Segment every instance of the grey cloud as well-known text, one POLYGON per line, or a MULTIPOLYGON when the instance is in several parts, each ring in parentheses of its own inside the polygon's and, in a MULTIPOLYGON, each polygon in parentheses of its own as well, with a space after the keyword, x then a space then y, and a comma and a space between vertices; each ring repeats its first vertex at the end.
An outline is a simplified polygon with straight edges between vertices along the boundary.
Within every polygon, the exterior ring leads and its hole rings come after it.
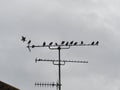
POLYGON ((97 47, 88 47, 72 48, 69 50, 62 51, 62 59, 75 60, 80 60, 84 59, 89 61, 89 63, 80 65, 76 64, 67 64, 62 68, 63 72, 62 76, 63 84, 63 89, 81 89, 88 90, 86 89, 94 90, 98 89, 99 90, 119 90, 120 75, 119 70, 119 52, 120 54, 119 48, 120 44, 119 37, 120 39, 119 24, 119 20, 120 16, 119 9, 119 0, 73 0, 75 1, 69 0, 63 0, 59 1, 53 0, 52 1, 46 0, 34 0, 36 1, 28 0, 21 1, 11 0, 0 1, 0 42, 1 40, 0 49, 0 62, 1 60, 0 67, 1 75, 0 79, 4 81, 9 82, 14 85, 24 90, 28 89, 30 90, 34 89, 36 90, 41 89, 33 86, 35 81, 57 81, 57 67, 52 65, 52 63, 39 63, 35 64, 33 60, 37 57, 54 59, 58 58, 57 56, 57 52, 51 51, 44 48, 34 49, 30 54, 25 47, 25 44, 20 41, 22 35, 26 35, 27 39, 32 39, 32 43, 40 44, 44 41, 48 42, 52 41, 60 43, 62 40, 69 41, 73 40, 79 42, 82 40, 88 43, 99 40, 101 44, 97 47), (72 84, 77 83, 72 86, 72 84), (86 86, 87 83, 87 88, 86 86))

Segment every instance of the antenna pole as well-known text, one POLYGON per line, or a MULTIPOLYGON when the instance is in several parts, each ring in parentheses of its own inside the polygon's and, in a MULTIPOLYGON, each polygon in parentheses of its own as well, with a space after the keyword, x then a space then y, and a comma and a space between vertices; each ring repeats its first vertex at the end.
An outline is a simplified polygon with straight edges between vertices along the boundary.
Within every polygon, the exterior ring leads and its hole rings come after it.
MULTIPOLYGON (((31 48, 40 47, 46 47, 50 49, 51 50, 58 50, 58 60, 53 60, 47 59, 49 60, 45 59, 37 59, 36 57, 35 61, 37 64, 37 61, 41 61, 52 62, 54 66, 55 65, 58 65, 58 81, 56 83, 52 82, 46 83, 35 83, 35 86, 43 86, 41 87, 45 86, 44 87, 48 86, 51 87, 55 87, 59 90, 61 90, 62 83, 61 82, 61 65, 65 65, 66 62, 77 63, 88 63, 88 61, 79 61, 65 60, 61 60, 61 49, 70 49, 70 47, 77 46, 98 46, 99 42, 100 41, 94 42, 94 41, 90 44, 84 44, 82 40, 80 44, 78 44, 78 42, 71 41, 70 43, 68 42, 62 41, 61 44, 51 42, 48 44, 45 43, 47 42, 43 42, 43 45, 29 45, 31 44, 31 40, 30 40, 26 43, 28 44, 27 47, 30 52, 31 50, 31 48)), ((27 42, 26 37, 22 36, 22 37, 21 41, 26 42, 26 40, 27 42)))
POLYGON ((61 90, 61 62, 60 64, 61 60, 60 62, 61 58, 60 59, 61 55, 61 52, 60 54, 61 47, 59 45, 58 49, 59 61, 58 67, 59 69, 58 74, 59 72, 59 90, 61 90))

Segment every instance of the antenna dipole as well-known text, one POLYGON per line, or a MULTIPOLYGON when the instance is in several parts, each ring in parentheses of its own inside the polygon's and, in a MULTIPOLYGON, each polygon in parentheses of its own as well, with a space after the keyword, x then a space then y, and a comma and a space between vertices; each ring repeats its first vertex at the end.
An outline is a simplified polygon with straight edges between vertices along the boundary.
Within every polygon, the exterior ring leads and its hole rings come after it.
POLYGON ((51 50, 58 50, 58 60, 54 60, 50 59, 52 60, 48 59, 40 59, 36 58, 35 61, 37 63, 39 61, 52 62, 54 66, 55 65, 58 65, 58 79, 57 83, 52 82, 54 83, 35 83, 35 86, 42 86, 43 88, 43 86, 47 87, 45 86, 49 87, 47 86, 54 87, 55 87, 59 90, 61 90, 62 83, 61 82, 61 65, 65 65, 66 62, 77 63, 88 63, 88 61, 79 61, 65 60, 61 60, 61 50, 66 49, 70 49, 70 47, 81 46, 98 46, 99 42, 99 41, 94 42, 93 40, 93 42, 88 44, 84 44, 84 43, 82 40, 81 43, 75 42, 74 41, 68 42, 62 41, 61 44, 50 42, 49 44, 45 44, 47 43, 45 42, 44 41, 42 45, 33 45, 35 44, 31 45, 31 40, 26 41, 28 40, 25 39, 27 38, 23 36, 22 37, 21 41, 25 42, 27 41, 27 46, 28 50, 31 51, 31 48, 40 47, 47 47, 51 50))

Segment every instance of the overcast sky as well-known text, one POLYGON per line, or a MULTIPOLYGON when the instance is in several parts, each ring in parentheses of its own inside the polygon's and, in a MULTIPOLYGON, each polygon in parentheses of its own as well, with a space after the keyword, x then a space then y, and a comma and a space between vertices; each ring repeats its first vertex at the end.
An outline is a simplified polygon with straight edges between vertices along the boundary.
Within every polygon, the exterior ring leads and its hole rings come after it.
POLYGON ((84 64, 66 63, 66 65, 62 67, 62 90, 120 90, 120 54, 120 0, 0 0, 0 80, 4 82, 8 83, 22 90, 56 90, 56 88, 47 88, 35 87, 34 84, 36 82, 54 82, 58 81, 57 66, 52 65, 52 63, 48 62, 43 62, 35 63, 34 61, 36 57, 40 58, 53 59, 58 59, 58 51, 51 51, 47 48, 36 48, 29 52, 26 47, 26 44, 20 41, 21 36, 26 36, 28 40, 31 39, 33 44, 42 44, 43 41, 49 42, 53 41, 59 43, 63 40, 67 41, 71 41, 73 40, 78 42, 83 41, 86 43, 90 43, 97 40, 101 43, 96 47, 72 47, 68 50, 63 50, 61 53, 61 59, 74 60, 86 60, 90 63, 84 64))

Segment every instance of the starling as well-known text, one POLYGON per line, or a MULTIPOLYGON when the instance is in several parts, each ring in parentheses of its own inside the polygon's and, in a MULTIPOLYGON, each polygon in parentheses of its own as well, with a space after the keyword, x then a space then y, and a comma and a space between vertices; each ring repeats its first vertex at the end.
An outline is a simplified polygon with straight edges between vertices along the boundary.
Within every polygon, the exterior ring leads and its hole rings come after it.
POLYGON ((25 42, 26 41, 26 37, 22 36, 22 37, 21 41, 25 42))
POLYGON ((62 41, 61 44, 63 45, 65 42, 66 41, 62 41))
POLYGON ((31 40, 29 40, 28 43, 29 45, 31 42, 31 40))
POLYGON ((69 42, 65 42, 67 43, 64 45, 68 46, 69 42))
POLYGON ((83 41, 81 41, 81 46, 83 43, 83 41))
POLYGON ((53 43, 54 42, 50 42, 49 45, 51 46, 53 43))
POLYGON ((99 41, 97 41, 96 44, 97 46, 99 43, 99 41))
POLYGON ((71 40, 70 45, 72 45, 74 41, 72 41, 71 40))
POLYGON ((59 46, 57 45, 59 44, 55 43, 56 46, 59 46))
POLYGON ((94 45, 94 41, 90 44, 93 45, 94 45))
POLYGON ((78 43, 79 42, 75 42, 74 45, 77 45, 78 43))
POLYGON ((47 45, 46 44, 46 42, 43 42, 43 46, 47 45))

